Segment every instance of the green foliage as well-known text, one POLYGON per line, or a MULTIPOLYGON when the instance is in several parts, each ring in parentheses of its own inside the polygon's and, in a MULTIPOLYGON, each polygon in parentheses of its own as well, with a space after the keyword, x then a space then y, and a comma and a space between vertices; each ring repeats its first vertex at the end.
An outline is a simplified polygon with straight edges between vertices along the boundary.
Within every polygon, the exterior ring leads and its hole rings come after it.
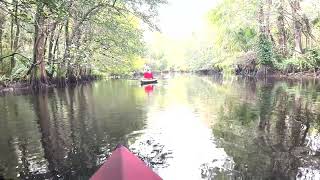
POLYGON ((307 62, 308 61, 312 67, 319 67, 320 65, 320 49, 309 49, 311 50, 307 50, 305 54, 305 58, 307 62))
POLYGON ((192 70, 193 71, 205 69, 209 69, 213 68, 215 61, 213 52, 212 47, 203 47, 199 46, 201 47, 191 49, 186 52, 186 57, 188 57, 187 62, 188 69, 192 70))
POLYGON ((252 104, 244 102, 244 103, 237 104, 233 106, 233 109, 225 118, 232 120, 236 120, 242 125, 247 126, 252 122, 256 121, 258 118, 259 111, 256 106, 252 106, 252 104))
POLYGON ((320 66, 313 63, 316 60, 314 59, 310 60, 305 58, 306 57, 296 57, 294 56, 289 58, 284 59, 279 63, 275 63, 275 67, 279 70, 289 72, 306 71, 314 68, 320 66))
POLYGON ((30 69, 22 63, 17 63, 17 64, 12 71, 11 76, 10 74, 10 78, 11 82, 13 80, 23 80, 23 79, 27 73, 27 71, 30 69))
POLYGON ((272 44, 270 40, 264 35, 259 35, 259 38, 257 48, 258 56, 260 64, 265 65, 272 66, 273 64, 273 55, 272 44))
POLYGON ((226 0, 219 3, 214 9, 209 12, 208 17, 209 20, 213 25, 214 30, 217 35, 215 45, 216 43, 216 48, 221 48, 226 50, 230 53, 242 51, 247 51, 253 48, 256 36, 256 22, 251 20, 255 18, 255 1, 247 0, 243 1, 237 0, 226 0))
POLYGON ((257 33, 256 33, 255 29, 248 27, 240 28, 240 29, 234 33, 234 37, 236 44, 240 47, 238 48, 244 51, 248 51, 253 49, 255 44, 256 40, 257 33))
POLYGON ((141 22, 148 24, 152 28, 157 28, 153 21, 157 14, 158 9, 161 4, 166 4, 165 0, 112 1, 98 0, 78 0, 74 1, 56 0, 17 0, 12 2, 6 1, 0 1, 0 9, 5 9, 6 14, 0 13, 1 18, 0 22, 1 34, 1 56, 9 56, 2 61, 0 75, 6 73, 11 80, 20 80, 25 77, 32 63, 34 63, 36 68, 44 68, 39 66, 40 61, 44 62, 46 70, 52 78, 66 78, 66 75, 73 77, 80 77, 95 74, 99 71, 103 74, 130 74, 138 68, 142 68, 141 57, 145 56, 145 49, 143 38, 143 30, 141 27, 141 22), (46 39, 44 45, 35 46, 34 41, 35 38, 40 38, 36 30, 44 31, 46 39), (21 61, 15 58, 11 63, 10 54, 17 53, 22 56, 29 62, 21 61), (34 48, 45 48, 44 57, 38 58, 41 55, 34 56, 34 48), (18 43, 16 48, 12 48, 16 38, 18 43), (34 23, 34 22, 41 18, 43 21, 34 23))
POLYGON ((208 15, 210 23, 213 25, 213 29, 216 36, 213 42, 215 46, 213 47, 214 56, 222 61, 218 64, 223 64, 224 68, 232 67, 238 57, 242 56, 245 52, 253 50, 257 52, 260 65, 264 65, 271 66, 280 70, 286 70, 291 69, 300 71, 313 69, 319 66, 319 54, 318 45, 320 30, 320 19, 317 13, 319 8, 313 4, 317 4, 315 0, 311 0, 308 2, 301 2, 301 8, 297 10, 303 15, 304 19, 294 19, 294 14, 292 14, 292 7, 289 2, 283 1, 273 1, 272 4, 268 4, 268 1, 255 1, 247 0, 243 1, 237 0, 224 0, 219 2, 215 8, 210 11, 208 15), (303 53, 297 55, 295 51, 295 28, 287 25, 296 20, 302 25, 302 31, 301 36, 303 53), (288 13, 292 17, 284 16, 283 12, 288 13), (267 37, 264 35, 257 35, 271 32, 267 37), (260 13, 260 7, 264 10, 260 13), (262 29, 265 32, 257 32, 262 29), (304 39, 308 40, 305 43, 304 39), (283 39, 280 38, 282 34, 283 39), (261 20, 259 18, 261 14, 261 20), (283 42, 285 46, 281 44, 283 42))
POLYGON ((158 71, 162 71, 169 70, 169 67, 167 57, 166 57, 164 52, 154 53, 156 52, 151 52, 150 54, 150 58, 154 61, 151 61, 149 64, 152 69, 158 71))
MULTIPOLYGON (((0 75, 0 85, 5 85, 11 80, 5 75, 0 75)), ((1 87, 2 86, 0 86, 0 87, 1 87)))
POLYGON ((320 51, 316 49, 309 49, 311 50, 306 50, 306 52, 302 55, 298 56, 294 56, 286 58, 282 58, 278 57, 277 59, 279 60, 273 62, 275 68, 281 71, 291 72, 304 71, 310 70, 320 66, 320 51))

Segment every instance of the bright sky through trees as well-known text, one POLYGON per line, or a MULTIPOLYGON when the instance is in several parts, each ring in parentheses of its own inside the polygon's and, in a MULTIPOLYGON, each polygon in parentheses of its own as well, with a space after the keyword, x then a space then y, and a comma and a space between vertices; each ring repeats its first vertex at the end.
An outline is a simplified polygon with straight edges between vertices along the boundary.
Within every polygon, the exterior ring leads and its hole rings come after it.
POLYGON ((210 24, 208 17, 208 13, 218 4, 219 0, 168 0, 168 4, 161 6, 159 10, 158 23, 161 32, 144 31, 144 38, 147 44, 149 55, 146 59, 146 62, 151 65, 154 69, 159 70, 161 69, 166 70, 171 68, 187 70, 188 64, 187 59, 191 59, 186 56, 186 52, 188 52, 196 47, 198 47, 202 49, 211 45, 214 37, 213 35, 212 28, 209 28, 210 24))
MULTIPOLYGON (((169 0, 167 5, 162 6, 159 11, 159 26, 163 35, 167 36, 169 38, 179 39, 183 39, 192 36, 192 32, 201 31, 207 22, 205 17, 209 10, 213 8, 217 4, 218 0, 169 0)), ((146 41, 152 41, 152 33, 148 31, 145 33, 145 37, 146 41)))

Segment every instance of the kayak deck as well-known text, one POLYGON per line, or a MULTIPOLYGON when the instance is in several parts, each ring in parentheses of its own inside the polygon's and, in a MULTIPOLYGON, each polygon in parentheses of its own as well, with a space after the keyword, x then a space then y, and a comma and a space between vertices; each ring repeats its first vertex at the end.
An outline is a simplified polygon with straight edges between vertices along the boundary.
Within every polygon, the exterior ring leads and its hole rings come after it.
POLYGON ((116 150, 112 152, 112 154, 108 159, 98 170, 90 179, 91 180, 163 180, 160 176, 153 172, 151 168, 147 167, 145 163, 133 154, 126 148, 123 146, 119 146, 116 150))

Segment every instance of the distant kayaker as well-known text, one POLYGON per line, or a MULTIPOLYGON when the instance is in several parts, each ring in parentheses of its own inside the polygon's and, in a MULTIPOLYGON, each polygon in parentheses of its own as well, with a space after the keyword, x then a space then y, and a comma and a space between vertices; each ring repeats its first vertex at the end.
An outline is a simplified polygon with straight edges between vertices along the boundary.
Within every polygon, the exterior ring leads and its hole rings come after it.
POLYGON ((147 70, 148 71, 144 72, 144 78, 147 79, 153 79, 153 77, 154 79, 153 74, 150 70, 151 69, 147 70))
POLYGON ((145 65, 143 76, 143 79, 141 79, 141 85, 152 84, 153 84, 157 83, 157 79, 155 78, 154 77, 152 71, 151 73, 151 68, 147 65, 145 65))

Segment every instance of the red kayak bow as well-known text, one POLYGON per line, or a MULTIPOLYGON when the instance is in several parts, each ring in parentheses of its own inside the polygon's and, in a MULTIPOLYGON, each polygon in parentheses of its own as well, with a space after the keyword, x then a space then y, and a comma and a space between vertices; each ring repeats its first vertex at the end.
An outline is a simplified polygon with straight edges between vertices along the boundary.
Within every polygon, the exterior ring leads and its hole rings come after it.
POLYGON ((133 154, 126 148, 124 146, 120 146, 115 150, 109 158, 98 170, 90 179, 91 180, 162 180, 162 178, 155 173, 150 168, 146 166, 144 162, 138 158, 133 154))

